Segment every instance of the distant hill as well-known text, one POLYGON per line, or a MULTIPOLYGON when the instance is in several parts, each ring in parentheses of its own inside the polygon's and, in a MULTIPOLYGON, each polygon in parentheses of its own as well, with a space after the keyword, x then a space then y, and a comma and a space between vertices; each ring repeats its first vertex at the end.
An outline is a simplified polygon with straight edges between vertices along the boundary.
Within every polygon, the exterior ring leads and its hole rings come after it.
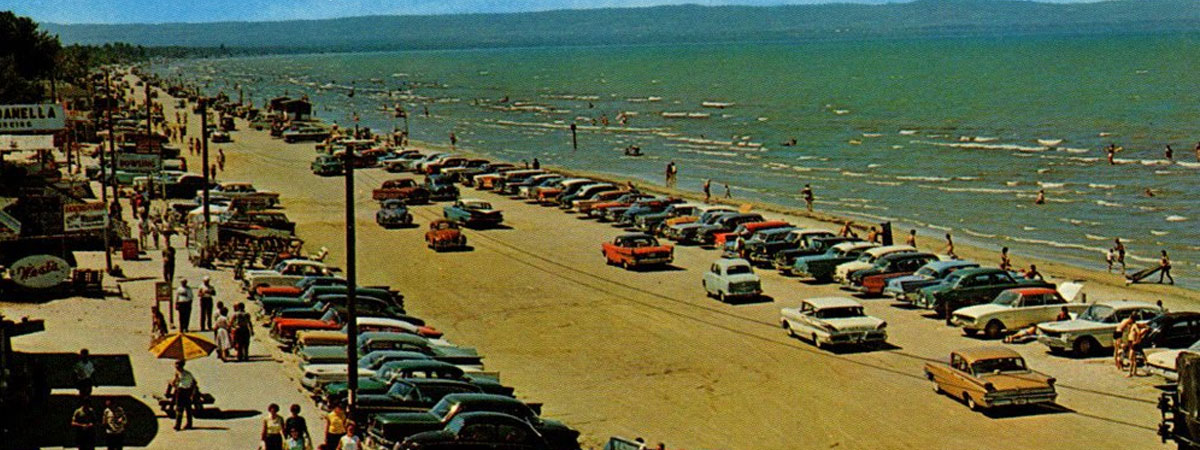
POLYGON ((230 22, 191 24, 72 25, 42 24, 47 31, 58 34, 64 43, 95 44, 121 42, 150 46, 258 48, 288 51, 361 51, 411 49, 710 42, 906 36, 1072 33, 1129 33, 1200 30, 1200 0, 1118 0, 1095 3, 1054 4, 1003 0, 920 0, 908 3, 795 5, 771 7, 722 6, 710 7, 692 5, 639 8, 568 10, 526 13, 417 16, 375 16, 319 20, 268 22, 230 22))

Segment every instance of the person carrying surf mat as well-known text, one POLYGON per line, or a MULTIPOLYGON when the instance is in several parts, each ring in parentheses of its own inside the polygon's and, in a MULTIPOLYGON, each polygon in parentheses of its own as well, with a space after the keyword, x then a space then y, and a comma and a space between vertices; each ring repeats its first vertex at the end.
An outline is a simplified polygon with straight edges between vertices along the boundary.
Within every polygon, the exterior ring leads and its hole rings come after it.
POLYGON ((1152 276, 1162 270, 1164 268, 1161 266, 1153 266, 1155 267, 1148 268, 1126 275, 1127 284, 1131 284, 1136 283, 1142 280, 1152 276))

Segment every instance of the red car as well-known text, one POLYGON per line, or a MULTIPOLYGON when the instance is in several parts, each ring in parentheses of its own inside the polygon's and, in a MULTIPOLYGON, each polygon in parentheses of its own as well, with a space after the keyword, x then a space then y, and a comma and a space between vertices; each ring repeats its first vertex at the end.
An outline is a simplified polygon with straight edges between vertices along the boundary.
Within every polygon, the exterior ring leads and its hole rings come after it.
POLYGON ((430 223, 429 231, 426 232, 425 238, 428 247, 437 251, 465 248, 467 244, 467 240, 460 230, 459 225, 455 222, 443 219, 436 219, 430 223))
POLYGON ((651 235, 639 233, 623 235, 616 237, 613 242, 602 244, 602 253, 605 257, 607 264, 620 266, 627 269, 639 267, 670 264, 673 260, 673 247, 669 245, 662 245, 651 235))
POLYGON ((787 227, 792 226, 785 221, 775 220, 768 220, 770 221, 751 222, 740 225, 732 232, 714 234, 714 244, 719 248, 723 247, 727 241, 735 240, 739 234, 745 238, 748 238, 758 231, 774 228, 787 227))
POLYGON ((422 203, 428 202, 430 195, 429 191, 423 187, 417 184, 416 180, 408 179, 392 179, 384 182, 380 189, 375 189, 372 193, 372 199, 379 201, 394 199, 399 199, 404 201, 409 204, 422 203))

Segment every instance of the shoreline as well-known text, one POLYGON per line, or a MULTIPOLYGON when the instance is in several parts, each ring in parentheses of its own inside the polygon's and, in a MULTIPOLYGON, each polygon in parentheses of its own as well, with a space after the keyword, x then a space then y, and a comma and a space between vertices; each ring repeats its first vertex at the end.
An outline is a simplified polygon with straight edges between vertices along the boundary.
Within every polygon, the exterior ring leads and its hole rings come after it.
MULTIPOLYGON (((1100 284, 1109 288, 1134 290, 1146 295, 1155 295, 1181 299, 1191 303, 1200 303, 1200 291, 1177 285, 1160 284, 1149 282, 1126 284, 1125 279, 1118 271, 1106 272, 1050 258, 1034 256, 1025 256, 1015 252, 1011 252, 1015 268, 1027 268, 1029 264, 1036 264, 1042 274, 1065 280, 1079 280, 1100 284)), ((862 236, 869 226, 864 221, 822 212, 818 210, 811 212, 778 204, 756 200, 730 200, 714 195, 711 203, 734 206, 751 205, 755 211, 769 213, 800 225, 825 228, 835 232, 848 220, 852 222, 862 236)), ((542 163, 542 168, 567 175, 594 179, 617 184, 633 182, 639 189, 654 193, 675 196, 699 203, 704 202, 701 193, 646 182, 642 179, 542 163)), ((993 249, 978 245, 973 242, 994 240, 969 235, 961 236, 955 235, 955 252, 961 259, 974 261, 986 266, 999 262, 999 244, 993 249)), ((502 158, 470 148, 457 147, 452 150, 449 146, 410 139, 408 147, 424 151, 445 151, 475 157, 506 161, 502 158)), ((942 236, 921 235, 919 231, 917 241, 919 249, 940 254, 945 248, 942 236)), ((902 240, 904 229, 893 227, 893 234, 897 242, 902 240)))

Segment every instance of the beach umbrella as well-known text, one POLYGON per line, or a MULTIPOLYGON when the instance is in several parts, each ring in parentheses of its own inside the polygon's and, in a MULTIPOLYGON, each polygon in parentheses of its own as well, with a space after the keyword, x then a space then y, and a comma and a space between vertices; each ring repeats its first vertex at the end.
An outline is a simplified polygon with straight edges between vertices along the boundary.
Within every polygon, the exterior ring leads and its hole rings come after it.
POLYGON ((216 344, 204 337, 196 334, 184 333, 174 333, 164 337, 157 343, 150 348, 150 352, 160 359, 189 360, 206 357, 216 348, 216 344))

